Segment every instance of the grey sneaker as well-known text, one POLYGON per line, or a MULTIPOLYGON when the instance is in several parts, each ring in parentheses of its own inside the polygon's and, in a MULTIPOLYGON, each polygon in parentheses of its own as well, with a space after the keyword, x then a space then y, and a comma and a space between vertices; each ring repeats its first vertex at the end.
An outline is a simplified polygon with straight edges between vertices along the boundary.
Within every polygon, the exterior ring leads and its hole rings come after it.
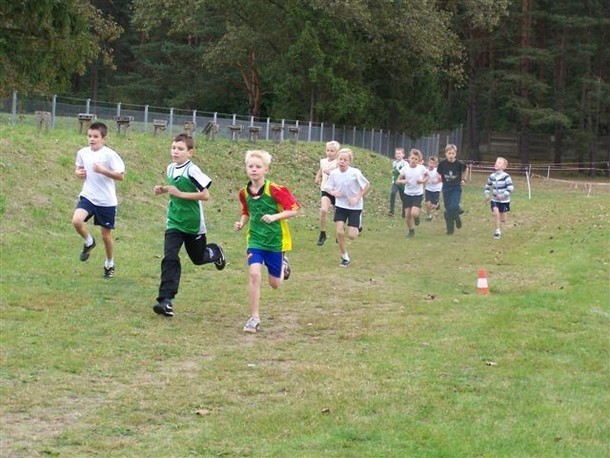
POLYGON ((259 330, 260 326, 260 319, 258 318, 251 317, 246 323, 243 329, 244 332, 251 333, 255 333, 259 330))
POLYGON ((96 246, 96 242, 94 238, 92 243, 89 247, 85 244, 83 245, 83 249, 81 253, 80 254, 80 260, 82 261, 86 261, 89 257, 91 252, 96 246))
POLYGON ((225 268, 226 264, 226 259, 221 245, 219 244, 215 244, 220 254, 220 258, 218 260, 214 261, 215 267, 216 265, 217 270, 222 270, 225 268))
POLYGON ((158 314, 163 315, 167 317, 173 317, 174 313, 171 301, 168 299, 163 299, 153 306, 153 308, 154 312, 158 314))
POLYGON ((327 237, 325 232, 321 232, 319 236, 319 238, 317 242, 317 245, 320 246, 324 245, 325 242, 327 237))
POLYGON ((284 255, 283 261, 284 271, 283 276, 284 280, 288 280, 291 274, 291 268, 287 257, 285 256, 284 255))
POLYGON ((413 229, 409 229, 407 236, 409 238, 413 238, 415 235, 415 230, 413 229))

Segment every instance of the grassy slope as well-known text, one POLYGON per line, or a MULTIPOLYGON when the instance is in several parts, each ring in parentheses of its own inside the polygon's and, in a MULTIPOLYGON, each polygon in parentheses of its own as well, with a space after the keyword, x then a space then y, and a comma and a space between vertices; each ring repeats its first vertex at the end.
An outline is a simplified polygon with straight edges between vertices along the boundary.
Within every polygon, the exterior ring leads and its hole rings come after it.
POLYGON ((202 143, 196 160, 213 179, 212 200, 206 204, 209 240, 223 243, 230 263, 223 272, 186 263, 174 320, 161 319, 149 310, 157 290, 166 198, 152 196, 152 185, 161 182, 169 158, 167 137, 111 135, 109 144, 122 154, 129 173, 119 187, 121 202, 117 232, 117 278, 101 280, 103 250, 98 247, 87 264, 77 261, 81 243, 69 222, 80 183, 72 174, 75 151, 86 142, 74 132, 62 131, 38 135, 30 127, 0 125, 1 187, 1 342, 2 451, 9 455, 224 456, 603 456, 607 452, 608 358, 608 192, 597 187, 590 198, 581 190, 535 181, 533 199, 527 200, 525 180, 518 176, 510 227, 501 241, 492 240, 489 209, 481 203, 482 174, 464 190, 464 228, 454 237, 447 237, 439 220, 419 227, 415 240, 406 240, 402 220, 386 218, 389 160, 357 149, 356 164, 374 184, 366 204, 365 233, 349 248, 354 264, 345 270, 337 268, 338 252, 334 242, 317 248, 317 191, 312 181, 323 147, 319 144, 264 144, 274 155, 271 178, 290 187, 304 206, 301 216, 291 221, 296 247, 291 256, 294 275, 281 291, 262 290, 263 332, 253 337, 240 333, 248 311, 245 291, 244 234, 231 230, 239 212, 235 193, 244 184, 243 157, 247 143, 202 143), (477 269, 487 268, 492 295, 482 297, 475 292, 477 269))

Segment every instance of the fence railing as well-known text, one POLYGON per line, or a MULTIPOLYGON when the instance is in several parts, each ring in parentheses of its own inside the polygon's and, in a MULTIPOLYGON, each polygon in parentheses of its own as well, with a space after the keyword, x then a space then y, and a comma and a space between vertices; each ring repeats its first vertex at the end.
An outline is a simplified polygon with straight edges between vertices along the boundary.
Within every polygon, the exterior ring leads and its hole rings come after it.
POLYGON ((413 148, 419 149, 426 157, 440 154, 448 142, 462 148, 462 126, 452 131, 439 132, 417 138, 413 138, 403 132, 393 132, 379 128, 370 129, 296 120, 262 118, 233 114, 127 104, 63 97, 55 95, 45 98, 24 98, 14 91, 12 98, 0 98, 0 113, 10 114, 10 123, 25 122, 48 123, 44 128, 69 127, 81 129, 94 117, 119 131, 132 131, 170 136, 186 129, 197 135, 211 135, 234 140, 253 140, 260 139, 280 141, 304 141, 325 142, 337 139, 341 144, 366 148, 389 157, 393 157, 395 147, 402 147, 407 151, 413 148))

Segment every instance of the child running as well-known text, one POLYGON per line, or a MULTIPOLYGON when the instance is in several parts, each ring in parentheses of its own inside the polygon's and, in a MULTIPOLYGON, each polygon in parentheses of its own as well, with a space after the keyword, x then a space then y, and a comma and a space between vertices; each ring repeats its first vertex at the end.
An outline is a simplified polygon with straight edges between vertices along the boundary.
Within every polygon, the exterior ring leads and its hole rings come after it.
POLYGON ((426 216, 425 220, 428 222, 432 221, 433 217, 433 213, 437 211, 439 207, 440 197, 440 192, 442 189, 442 179, 437 170, 438 162, 438 158, 435 156, 430 156, 428 160, 428 173, 429 177, 425 184, 425 208, 426 216))
POLYGON ((399 195, 401 202, 401 216, 404 217, 404 204, 405 202, 404 185, 396 182, 400 174, 400 170, 408 164, 404 159, 404 149, 398 146, 395 150, 395 158, 392 164, 392 182, 389 207, 389 216, 394 216, 395 212, 395 207, 396 195, 399 195))
POLYGON ((426 168, 421 163, 423 159, 422 153, 416 149, 412 149, 409 154, 408 161, 408 165, 401 169, 397 183, 404 184, 405 202, 405 219, 408 231, 407 237, 413 238, 415 234, 414 226, 420 225, 420 211, 424 195, 424 185, 427 181, 429 176, 426 168))
POLYGON ((363 197, 370 191, 370 183, 364 176, 360 170, 351 166, 353 159, 353 152, 348 148, 340 150, 337 158, 338 168, 331 172, 325 188, 328 193, 336 198, 334 219, 336 226, 336 235, 341 257, 340 267, 348 267, 351 261, 347 250, 345 238, 345 226, 347 222, 347 236, 351 241, 357 238, 362 226, 363 197))
POLYGON ((463 211, 460 206, 462 187, 466 182, 466 177, 468 169, 467 163, 457 160, 457 147, 453 144, 448 144, 445 148, 445 159, 440 162, 437 169, 442 178, 442 189, 443 201, 445 208, 444 216, 446 223, 447 231, 447 235, 454 235, 455 228, 460 229, 462 226, 461 215, 463 211))
POLYGON ((111 278, 115 275, 114 252, 114 243, 112 232, 115 226, 115 221, 118 205, 116 190, 116 181, 123 180, 125 172, 125 165, 118 153, 105 145, 108 130, 104 123, 97 122, 90 125, 87 133, 88 145, 78 151, 75 164, 75 175, 84 181, 77 205, 72 218, 72 223, 77 232, 84 239, 84 244, 80 257, 80 261, 87 261, 91 252, 96 246, 96 241, 87 229, 85 222, 94 216, 94 225, 100 226, 102 239, 104 243, 106 256, 103 273, 105 278, 111 278))
POLYGON ((330 141, 326 143, 326 156, 327 157, 320 159, 320 165, 315 178, 315 182, 319 186, 321 191, 320 206, 320 234, 317 243, 318 247, 324 244, 327 237, 326 233, 328 214, 332 205, 333 208, 335 204, 335 198, 325 191, 325 186, 330 172, 337 167, 336 158, 340 147, 340 143, 336 141, 330 141))
POLYGON ((502 157, 498 157, 494 166, 495 171, 488 177, 485 187, 485 197, 487 201, 491 201, 490 204, 495 228, 494 235, 495 240, 501 238, 501 224, 507 223, 507 215, 510 210, 510 203, 511 197, 514 187, 511 176, 504 171, 508 166, 508 160, 502 157))
POLYGON ((246 153, 245 160, 247 175, 250 180, 246 186, 239 191, 239 198, 241 205, 241 218, 234 224, 235 230, 241 230, 248 222, 247 239, 247 260, 249 267, 249 276, 247 289, 251 315, 242 330, 248 333, 256 333, 260 327, 260 295, 263 263, 267 266, 269 285, 274 289, 278 288, 289 278, 291 271, 285 252, 292 250, 292 242, 287 219, 297 215, 300 205, 288 188, 271 182, 266 178, 272 158, 269 152, 261 150, 251 150, 246 153))
POLYGON ((226 262, 221 245, 207 243, 206 228, 202 201, 207 201, 210 196, 209 189, 212 183, 211 179, 196 165, 191 160, 194 150, 194 140, 187 132, 174 136, 171 147, 171 155, 173 162, 169 164, 166 171, 168 185, 157 185, 152 189, 155 195, 167 193, 170 197, 167 214, 164 242, 164 256, 161 263, 161 278, 156 305, 152 306, 155 313, 168 317, 173 317, 174 313, 172 301, 178 292, 181 276, 181 264, 179 253, 183 244, 190 259, 196 266, 213 262, 218 270, 224 269, 226 262))

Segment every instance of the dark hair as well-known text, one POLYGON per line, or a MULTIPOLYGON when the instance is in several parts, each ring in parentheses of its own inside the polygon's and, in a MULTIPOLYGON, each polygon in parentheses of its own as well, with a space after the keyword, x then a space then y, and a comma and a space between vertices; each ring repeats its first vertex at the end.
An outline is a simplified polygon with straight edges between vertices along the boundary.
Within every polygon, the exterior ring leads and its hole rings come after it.
POLYGON ((100 133, 102 137, 106 137, 108 132, 108 129, 106 125, 102 122, 94 122, 89 126, 88 130, 98 130, 100 133))
POLYGON ((184 142, 186 145, 188 150, 193 150, 195 147, 193 136, 186 132, 182 132, 178 134, 173 138, 173 142, 184 142))

